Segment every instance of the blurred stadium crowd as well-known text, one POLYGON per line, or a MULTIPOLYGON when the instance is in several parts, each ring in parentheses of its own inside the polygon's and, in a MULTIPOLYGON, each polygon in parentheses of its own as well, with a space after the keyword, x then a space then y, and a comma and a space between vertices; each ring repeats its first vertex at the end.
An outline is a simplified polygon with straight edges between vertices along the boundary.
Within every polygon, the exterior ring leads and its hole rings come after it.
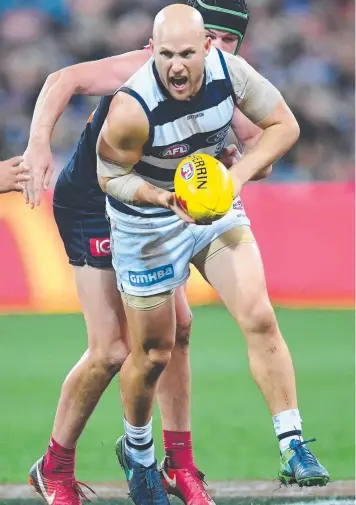
MULTIPOLYGON (((241 53, 244 58, 281 90, 298 119, 301 127, 301 137, 296 146, 275 166, 273 180, 349 180, 353 177, 354 162, 354 0, 248 0, 251 18, 241 53)), ((139 48, 147 42, 151 32, 153 16, 162 7, 172 2, 161 0, 0 0, 0 159, 22 153, 26 145, 31 117, 37 96, 48 74, 62 67, 87 60, 96 59, 139 48)), ((57 170, 60 170, 72 153, 88 115, 97 103, 97 98, 75 96, 56 130, 53 145, 57 170)))

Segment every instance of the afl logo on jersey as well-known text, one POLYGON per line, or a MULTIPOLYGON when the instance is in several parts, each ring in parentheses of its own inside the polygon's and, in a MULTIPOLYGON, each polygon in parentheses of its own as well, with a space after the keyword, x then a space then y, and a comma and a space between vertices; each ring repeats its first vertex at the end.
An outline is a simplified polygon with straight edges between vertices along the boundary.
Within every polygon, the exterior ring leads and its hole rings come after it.
POLYGON ((187 163, 184 163, 180 170, 181 177, 185 180, 189 180, 193 177, 194 173, 194 167, 193 163, 189 162, 185 162, 187 163))
POLYGON ((189 151, 189 145, 185 144, 175 144, 164 150, 161 154, 162 157, 167 158, 178 158, 186 155, 189 151))

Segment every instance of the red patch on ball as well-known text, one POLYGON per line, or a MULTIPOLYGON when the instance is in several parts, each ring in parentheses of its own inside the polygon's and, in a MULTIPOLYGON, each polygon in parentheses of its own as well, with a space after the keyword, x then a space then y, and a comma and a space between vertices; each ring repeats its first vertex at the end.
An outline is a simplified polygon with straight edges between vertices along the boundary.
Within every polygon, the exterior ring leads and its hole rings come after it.
POLYGON ((178 197, 177 201, 178 201, 179 204, 186 212, 188 208, 187 206, 187 202, 181 197, 178 197))

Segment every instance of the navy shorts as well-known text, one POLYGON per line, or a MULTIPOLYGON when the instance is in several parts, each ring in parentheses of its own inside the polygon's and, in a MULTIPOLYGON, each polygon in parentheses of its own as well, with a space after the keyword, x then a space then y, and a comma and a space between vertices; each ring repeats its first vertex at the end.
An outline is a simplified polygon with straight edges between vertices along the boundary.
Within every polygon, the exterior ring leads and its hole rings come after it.
POLYGON ((110 245, 110 237, 109 224, 105 217, 105 211, 99 212, 89 212, 85 213, 74 208, 63 207, 54 202, 53 208, 55 220, 67 254, 69 259, 69 263, 76 266, 82 266, 87 265, 101 269, 112 268, 112 259, 110 245))

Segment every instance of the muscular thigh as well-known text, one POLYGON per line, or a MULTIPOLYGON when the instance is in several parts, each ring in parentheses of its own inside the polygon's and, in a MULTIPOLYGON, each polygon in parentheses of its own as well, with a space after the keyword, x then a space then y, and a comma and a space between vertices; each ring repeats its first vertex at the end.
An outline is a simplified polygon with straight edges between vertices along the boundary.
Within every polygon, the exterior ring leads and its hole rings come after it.
POLYGON ((262 259, 256 242, 248 241, 241 242, 224 248, 218 253, 213 255, 206 261, 197 265, 202 274, 215 289, 226 306, 239 323, 244 323, 248 319, 253 318, 255 313, 265 307, 270 306, 266 285, 262 259))
MULTIPOLYGON (((165 297, 165 302, 158 305, 147 310, 138 308, 142 300, 134 301, 135 295, 126 296, 124 305, 130 331, 131 352, 134 357, 141 359, 150 351, 162 351, 166 350, 169 351, 173 348, 175 336, 175 329, 176 327, 175 318, 174 295, 170 292, 161 295, 165 297)), ((147 301, 148 297, 142 297, 147 301)), ((157 295, 150 295, 155 298, 157 295)))
POLYGON ((120 294, 117 289, 115 272, 112 268, 106 269, 95 268, 88 266, 82 267, 74 267, 78 293, 88 330, 89 348, 102 347, 108 347, 121 339, 128 343, 126 319, 120 294))

